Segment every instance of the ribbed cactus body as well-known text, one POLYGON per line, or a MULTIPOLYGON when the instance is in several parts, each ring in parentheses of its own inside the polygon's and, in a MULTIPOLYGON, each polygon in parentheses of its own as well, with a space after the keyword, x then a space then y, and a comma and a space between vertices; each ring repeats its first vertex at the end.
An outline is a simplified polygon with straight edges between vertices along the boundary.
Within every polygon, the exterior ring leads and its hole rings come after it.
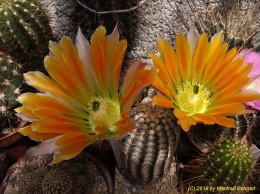
POLYGON ((10 56, 6 56, 1 53, 0 54, 0 120, 2 125, 6 119, 8 119, 13 111, 13 108, 19 104, 16 100, 19 95, 20 95, 20 91, 23 80, 23 78, 20 72, 22 68, 22 66, 16 62, 11 59, 10 56))
POLYGON ((174 157, 175 151, 179 138, 178 128, 175 120, 173 116, 172 110, 163 107, 153 106, 150 98, 145 98, 142 102, 135 107, 132 112, 132 116, 135 121, 136 129, 126 135, 122 141, 122 146, 123 158, 125 162, 128 177, 133 184, 139 186, 147 186, 156 187, 163 179, 167 174, 174 157))
POLYGON ((219 186, 231 186, 229 187, 237 186, 241 186, 245 184, 245 181, 250 172, 252 168, 252 157, 249 152, 249 148, 245 144, 240 141, 233 139, 225 140, 220 143, 214 147, 212 151, 208 153, 201 165, 198 167, 200 172, 203 171, 202 175, 200 175, 198 179, 198 183, 202 185, 205 183, 208 185, 216 187, 219 186))
POLYGON ((43 11, 40 6, 35 0, 1 0, 0 5, 0 43, 6 47, 12 55, 18 58, 22 61, 27 61, 35 58, 36 57, 43 57, 48 50, 48 43, 51 36, 51 30, 49 26, 48 18, 43 11))

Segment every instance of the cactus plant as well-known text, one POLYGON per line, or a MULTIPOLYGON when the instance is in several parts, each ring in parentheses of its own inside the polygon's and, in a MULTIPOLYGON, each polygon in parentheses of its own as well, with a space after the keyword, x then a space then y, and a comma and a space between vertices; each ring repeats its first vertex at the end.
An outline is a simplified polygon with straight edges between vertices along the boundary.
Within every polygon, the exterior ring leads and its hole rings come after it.
MULTIPOLYGON (((0 3, 0 44, 5 47, 12 55, 22 61, 32 60, 36 58, 43 57, 48 50, 48 43, 52 36, 47 16, 45 14, 38 3, 34 0, 2 0, 0 3)), ((40 62, 42 59, 40 58, 40 62)))
POLYGON ((22 87, 23 78, 20 72, 22 69, 22 65, 21 65, 13 60, 10 56, 5 56, 4 54, 0 53, 0 118, 1 128, 5 126, 9 123, 5 122, 12 117, 13 109, 15 107, 20 104, 19 103, 16 99, 20 95, 21 85, 22 87))
POLYGON ((173 159, 180 136, 180 132, 181 130, 176 123, 172 114, 172 110, 163 107, 153 106, 151 98, 145 97, 132 111, 132 116, 135 122, 136 129, 125 136, 122 141, 122 148, 123 158, 125 162, 125 175, 133 185, 154 188, 161 183, 163 179, 167 174, 172 163, 173 159))
POLYGON ((197 19, 195 23, 200 33, 205 32, 211 36, 218 32, 223 32, 226 40, 231 49, 235 46, 238 47, 242 46, 247 48, 258 47, 259 45, 257 38, 260 34, 259 28, 260 24, 258 19, 260 15, 259 10, 260 5, 259 1, 251 1, 251 3, 234 0, 235 1, 228 1, 226 0, 218 6, 212 9, 207 16, 203 18, 199 13, 195 13, 197 19))
MULTIPOLYGON (((192 186, 197 187, 205 185, 209 187, 217 189, 218 188, 223 187, 227 188, 231 187, 235 188, 237 186, 245 186, 248 178, 252 169, 252 157, 250 153, 248 145, 240 140, 228 138, 225 138, 213 147, 211 151, 204 155, 202 160, 201 160, 196 168, 190 166, 193 165, 188 165, 186 170, 191 171, 193 175, 192 177, 196 177, 196 180, 189 182, 188 188, 193 189, 192 186)), ((202 188, 201 192, 202 191, 208 191, 207 188, 202 188)))

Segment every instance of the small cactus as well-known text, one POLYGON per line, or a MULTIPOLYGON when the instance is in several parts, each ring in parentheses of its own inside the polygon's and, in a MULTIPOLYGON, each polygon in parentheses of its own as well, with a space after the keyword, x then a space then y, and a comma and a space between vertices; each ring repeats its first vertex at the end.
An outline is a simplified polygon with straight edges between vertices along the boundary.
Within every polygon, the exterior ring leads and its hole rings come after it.
MULTIPOLYGON (((189 185, 192 186, 200 186, 205 185, 210 186, 215 188, 220 187, 229 187, 242 186, 246 185, 246 182, 249 176, 252 169, 252 157, 248 147, 245 143, 240 140, 232 139, 228 139, 226 138, 219 143, 214 146, 212 150, 205 154, 200 164, 196 168, 192 167, 191 170, 192 174, 196 176, 196 180, 189 185)), ((189 166, 188 165, 186 171, 190 171, 189 166)))
POLYGON ((122 141, 122 151, 125 164, 126 175, 130 182, 135 185, 148 188, 153 187, 161 183, 163 179, 167 174, 174 159, 174 156, 179 139, 181 130, 176 123, 171 110, 164 107, 154 106, 153 107, 151 98, 147 97, 133 109, 132 114, 135 124, 137 128, 125 136, 122 141))
POLYGON ((19 105, 19 103, 16 99, 20 94, 21 87, 23 80, 23 78, 20 72, 22 68, 22 66, 16 62, 11 59, 10 56, 6 56, 1 53, 0 54, 0 119, 1 127, 6 124, 6 121, 12 117, 13 109, 15 107, 19 105))
POLYGON ((52 36, 47 16, 45 14, 38 3, 34 0, 0 0, 0 44, 8 50, 13 57, 19 58, 20 61, 26 61, 41 57, 43 57, 47 53, 48 49, 48 43, 52 36))

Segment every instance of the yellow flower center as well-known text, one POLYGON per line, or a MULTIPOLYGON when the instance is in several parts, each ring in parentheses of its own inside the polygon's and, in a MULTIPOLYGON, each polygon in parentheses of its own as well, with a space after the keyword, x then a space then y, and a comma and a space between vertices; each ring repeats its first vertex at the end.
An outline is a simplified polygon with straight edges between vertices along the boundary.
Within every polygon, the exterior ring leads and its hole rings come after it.
POLYGON ((195 114, 200 113, 204 113, 207 109, 210 103, 210 92, 204 85, 200 84, 198 84, 194 79, 191 83, 191 81, 187 81, 176 87, 177 94, 176 98, 177 102, 177 106, 183 111, 187 112, 189 116, 195 114))
POLYGON ((109 136, 116 132, 117 131, 117 127, 118 126, 114 125, 121 117, 119 103, 115 103, 117 102, 111 100, 111 99, 95 97, 90 100, 88 107, 89 119, 91 126, 92 124, 92 129, 95 129, 97 127, 104 126, 105 128, 105 136, 109 136))

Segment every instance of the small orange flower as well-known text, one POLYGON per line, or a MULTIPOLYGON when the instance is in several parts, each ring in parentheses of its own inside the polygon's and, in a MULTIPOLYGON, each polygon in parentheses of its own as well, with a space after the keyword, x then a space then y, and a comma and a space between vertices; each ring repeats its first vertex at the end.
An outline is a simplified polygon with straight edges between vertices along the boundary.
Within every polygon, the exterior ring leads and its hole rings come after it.
POLYGON ((53 163, 57 163, 74 157, 82 151, 87 146, 99 139, 108 138, 120 138, 126 133, 134 128, 133 122, 129 116, 129 112, 132 105, 143 89, 152 82, 157 72, 156 68, 152 68, 148 69, 144 63, 140 62, 134 63, 129 69, 126 75, 121 91, 119 93, 119 82, 122 63, 127 45, 126 39, 119 41, 119 34, 117 28, 107 37, 105 27, 98 27, 91 38, 90 45, 79 29, 76 39, 75 47, 72 43, 66 36, 61 39, 60 44, 50 43, 50 54, 44 58, 45 67, 50 76, 47 76, 40 72, 29 72, 24 75, 27 84, 41 91, 41 93, 26 93, 21 95, 19 99, 23 106, 16 109, 19 117, 32 123, 18 131, 36 141, 44 141, 37 149, 36 154, 55 153, 53 163))
POLYGON ((158 38, 157 43, 160 57, 152 53, 148 54, 152 59, 154 64, 159 70, 158 75, 153 84, 157 90, 157 94, 153 99, 154 104, 168 107, 174 109, 174 114, 177 118, 184 131, 189 131, 191 125, 201 122, 207 124, 219 124, 228 127, 235 127, 235 121, 230 117, 241 113, 245 107, 243 103, 252 101, 260 98, 259 94, 255 92, 243 89, 251 80, 248 76, 252 67, 252 64, 243 64, 243 58, 235 58, 239 51, 235 48, 228 51, 228 45, 223 42, 223 35, 219 33, 214 36, 209 43, 206 33, 198 37, 193 27, 188 34, 187 38, 182 35, 178 35, 176 39, 175 49, 165 40, 158 38))

